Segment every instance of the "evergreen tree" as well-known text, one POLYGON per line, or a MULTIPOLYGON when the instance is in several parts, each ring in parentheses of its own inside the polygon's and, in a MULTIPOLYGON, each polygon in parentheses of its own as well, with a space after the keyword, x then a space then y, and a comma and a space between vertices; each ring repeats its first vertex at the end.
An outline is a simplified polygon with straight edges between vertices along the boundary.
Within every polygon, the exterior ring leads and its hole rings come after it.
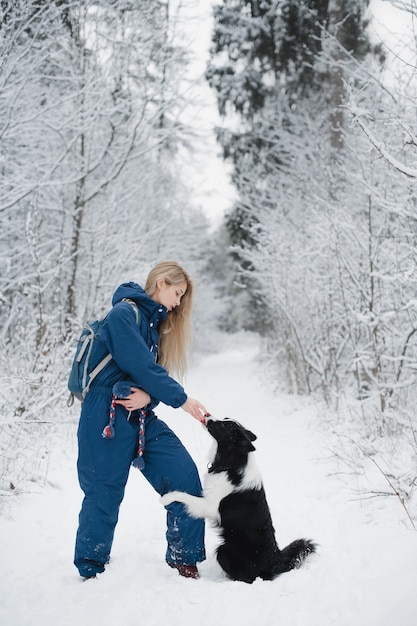
MULTIPOLYGON (((226 221, 239 276, 238 283, 244 286, 250 297, 248 311, 256 314, 254 319, 248 316, 246 326, 268 329, 271 324, 265 312, 263 295, 246 255, 240 252, 256 245, 260 198, 264 197, 266 210, 273 210, 273 204, 265 196, 265 188, 279 177, 283 178, 294 156, 289 135, 296 133, 297 119, 314 108, 320 121, 327 110, 327 123, 323 130, 327 137, 330 162, 339 160, 342 147, 343 116, 342 107, 344 95, 343 64, 352 58, 360 60, 373 50, 366 33, 368 24, 364 16, 369 0, 224 0, 214 11, 213 43, 207 77, 211 86, 216 90, 219 110, 225 121, 224 127, 217 132, 226 158, 233 162, 232 178, 238 193, 238 200, 226 221), (257 189, 258 201, 253 201, 253 188, 257 189)), ((333 193, 336 187, 333 181, 329 186, 333 193)))

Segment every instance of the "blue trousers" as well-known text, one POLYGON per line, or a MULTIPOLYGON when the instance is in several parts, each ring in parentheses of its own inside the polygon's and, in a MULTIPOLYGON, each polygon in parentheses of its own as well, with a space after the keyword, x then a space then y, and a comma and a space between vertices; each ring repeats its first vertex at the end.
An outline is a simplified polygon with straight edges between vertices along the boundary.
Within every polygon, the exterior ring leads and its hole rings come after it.
MULTIPOLYGON (((111 395, 91 389, 82 409, 78 431, 79 457, 77 465, 79 481, 84 494, 76 540, 74 562, 81 576, 87 577, 102 572, 109 560, 116 525, 132 460, 136 455, 139 427, 126 419, 127 412, 121 407, 116 408, 115 435, 112 439, 102 438, 102 430, 108 422, 111 395)), ((143 475, 160 495, 175 490, 185 491, 194 495, 201 495, 202 489, 196 466, 189 454, 178 438, 166 424, 151 413, 146 419, 143 475)), ((205 559, 204 538, 204 521, 188 517, 183 504, 174 503, 167 507, 166 561, 193 565, 205 559)))

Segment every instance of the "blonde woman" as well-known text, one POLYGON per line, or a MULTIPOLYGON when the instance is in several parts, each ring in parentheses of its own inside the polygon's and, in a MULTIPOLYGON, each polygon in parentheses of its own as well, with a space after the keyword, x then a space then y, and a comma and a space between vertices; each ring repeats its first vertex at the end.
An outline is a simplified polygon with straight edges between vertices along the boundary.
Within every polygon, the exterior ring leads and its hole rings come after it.
MULTIPOLYGON (((109 558, 120 507, 131 464, 136 465, 160 496, 172 490, 186 491, 194 495, 201 495, 201 485, 196 466, 185 448, 170 428, 155 416, 154 410, 159 402, 184 410, 197 420, 203 421, 207 410, 199 401, 188 397, 180 383, 168 374, 175 372, 180 377, 185 373, 191 334, 191 317, 193 286, 190 276, 174 261, 165 261, 155 266, 150 272, 144 289, 134 282, 122 284, 114 294, 111 309, 95 343, 92 363, 97 363, 109 352, 113 358, 94 380, 82 406, 78 434, 79 453, 77 466, 80 485, 85 495, 79 517, 74 563, 83 579, 93 578, 104 570, 109 558)), ((168 565, 178 570, 180 575, 191 578, 199 578, 197 563, 205 560, 204 537, 204 522, 189 517, 181 503, 167 505, 167 548, 165 558, 168 565)))

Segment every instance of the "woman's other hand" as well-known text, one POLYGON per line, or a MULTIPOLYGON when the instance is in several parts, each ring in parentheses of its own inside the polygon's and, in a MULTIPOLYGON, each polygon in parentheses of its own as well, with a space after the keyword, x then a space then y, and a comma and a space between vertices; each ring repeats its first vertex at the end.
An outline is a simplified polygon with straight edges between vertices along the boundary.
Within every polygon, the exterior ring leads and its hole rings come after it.
POLYGON ((114 402, 123 406, 126 410, 131 411, 137 410, 142 408, 146 406, 150 403, 151 399, 148 393, 141 389, 137 388, 131 387, 131 394, 123 399, 118 399, 114 402))

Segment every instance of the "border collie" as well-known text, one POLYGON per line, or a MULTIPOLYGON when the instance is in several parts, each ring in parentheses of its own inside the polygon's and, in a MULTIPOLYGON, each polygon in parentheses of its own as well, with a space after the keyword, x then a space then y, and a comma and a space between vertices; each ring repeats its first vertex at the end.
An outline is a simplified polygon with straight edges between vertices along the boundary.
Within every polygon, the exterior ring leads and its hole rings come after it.
POLYGON ((217 420, 210 417, 206 423, 207 429, 217 443, 214 459, 209 468, 202 497, 193 496, 183 492, 175 491, 168 493, 160 499, 165 506, 175 501, 184 503, 191 517, 211 519, 219 528, 222 542, 217 549, 217 560, 230 579, 251 583, 258 577, 264 580, 272 580, 281 574, 301 566, 306 557, 317 548, 310 540, 298 539, 280 551, 275 538, 275 533, 260 474, 253 458, 255 435, 237 422, 229 419, 217 420))

